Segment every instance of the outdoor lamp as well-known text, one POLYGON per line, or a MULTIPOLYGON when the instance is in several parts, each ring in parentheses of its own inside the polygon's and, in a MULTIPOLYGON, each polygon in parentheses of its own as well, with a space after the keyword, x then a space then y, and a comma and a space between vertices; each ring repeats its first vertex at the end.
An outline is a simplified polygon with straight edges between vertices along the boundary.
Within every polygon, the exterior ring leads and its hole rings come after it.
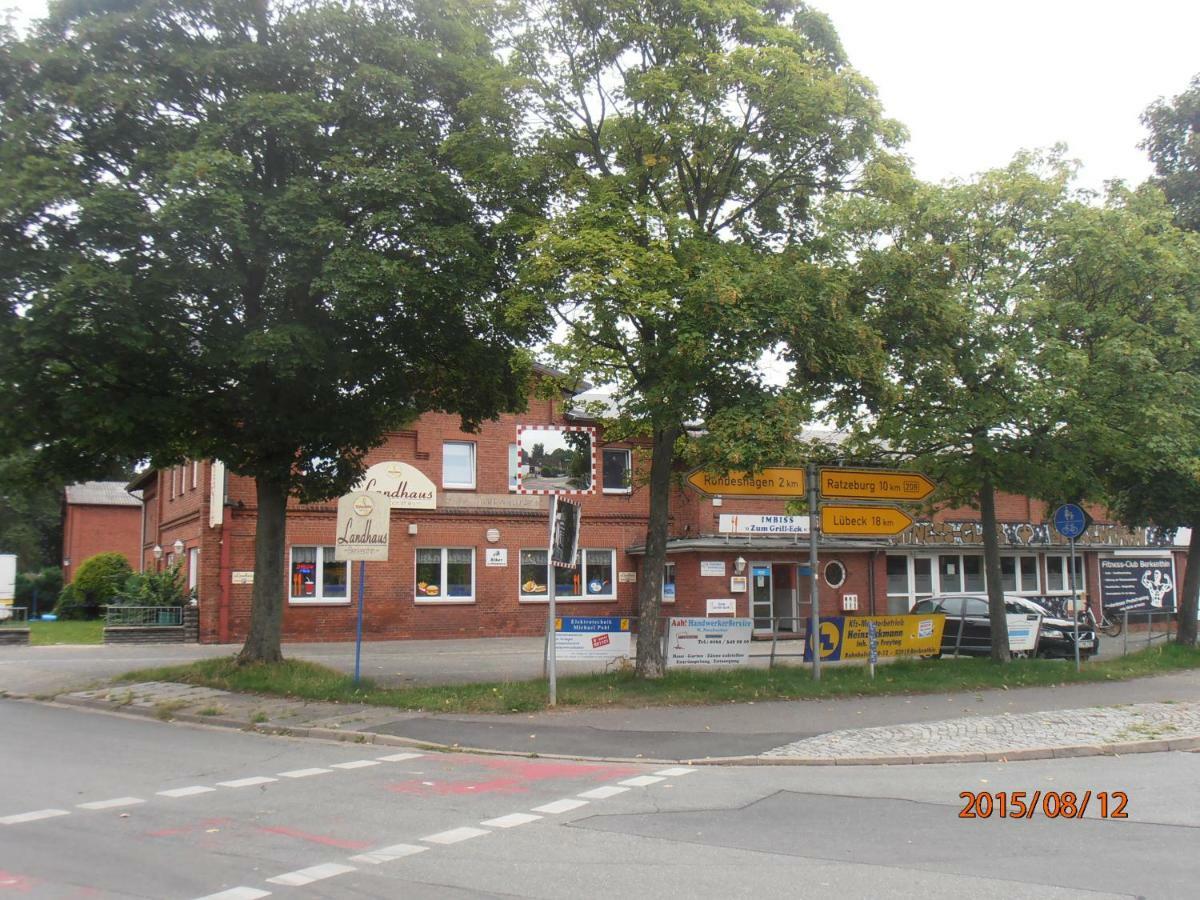
POLYGON ((737 575, 741 575, 745 572, 747 564, 746 560, 739 556, 734 562, 734 573, 737 575))
POLYGON ((157 560, 161 560, 163 556, 163 548, 159 545, 156 544, 153 548, 152 552, 155 559, 157 560))
POLYGON ((175 552, 177 556, 182 555, 184 548, 184 542, 180 539, 176 539, 173 546, 175 552))

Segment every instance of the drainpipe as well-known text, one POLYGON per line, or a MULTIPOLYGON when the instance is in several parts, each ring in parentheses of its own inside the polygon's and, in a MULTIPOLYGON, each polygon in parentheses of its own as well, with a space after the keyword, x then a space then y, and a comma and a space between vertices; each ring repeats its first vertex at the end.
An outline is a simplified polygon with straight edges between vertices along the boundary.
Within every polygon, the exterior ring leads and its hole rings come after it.
POLYGON ((220 585, 218 607, 218 642, 223 643, 229 643, 229 619, 231 584, 231 535, 226 533, 227 523, 221 524, 220 553, 220 566, 219 581, 220 585))

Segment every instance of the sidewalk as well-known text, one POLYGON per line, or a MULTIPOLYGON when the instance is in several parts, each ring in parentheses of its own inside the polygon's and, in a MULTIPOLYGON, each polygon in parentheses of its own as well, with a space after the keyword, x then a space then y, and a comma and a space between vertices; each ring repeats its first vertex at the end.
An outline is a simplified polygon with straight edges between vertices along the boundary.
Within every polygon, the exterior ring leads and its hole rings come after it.
POLYGON ((507 716, 429 714, 366 706, 270 698, 167 683, 122 685, 60 695, 57 702, 174 720, 320 738, 545 756, 696 763, 829 765, 970 762, 1200 749, 1200 671, 1125 682, 960 694, 727 704, 722 706, 558 711, 507 716))

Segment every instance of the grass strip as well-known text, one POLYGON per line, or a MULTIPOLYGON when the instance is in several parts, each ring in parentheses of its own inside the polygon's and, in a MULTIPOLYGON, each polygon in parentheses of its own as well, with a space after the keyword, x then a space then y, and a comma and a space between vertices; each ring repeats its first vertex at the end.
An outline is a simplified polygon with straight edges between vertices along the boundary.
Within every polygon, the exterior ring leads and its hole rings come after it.
POLYGON ((104 623, 100 620, 88 621, 52 621, 36 619, 28 623, 31 645, 94 644, 102 644, 104 623))
MULTIPOLYGON (((919 694, 1125 680, 1200 667, 1200 650, 1171 644, 1148 649, 1119 658, 1089 663, 1077 674, 1071 661, 1015 660, 1001 667, 987 659, 906 660, 879 667, 873 681, 864 666, 825 667, 820 681, 813 682, 809 668, 737 669, 720 671, 670 670, 664 678, 652 681, 639 680, 630 672, 564 677, 558 679, 558 705, 568 707, 638 707, 901 694, 919 694)), ((137 670, 121 676, 122 681, 171 681, 232 691, 319 701, 354 702, 427 712, 484 713, 528 712, 546 708, 546 686, 541 680, 386 688, 365 679, 356 686, 351 677, 321 665, 295 659, 276 664, 238 665, 233 657, 204 660, 184 665, 137 670)))

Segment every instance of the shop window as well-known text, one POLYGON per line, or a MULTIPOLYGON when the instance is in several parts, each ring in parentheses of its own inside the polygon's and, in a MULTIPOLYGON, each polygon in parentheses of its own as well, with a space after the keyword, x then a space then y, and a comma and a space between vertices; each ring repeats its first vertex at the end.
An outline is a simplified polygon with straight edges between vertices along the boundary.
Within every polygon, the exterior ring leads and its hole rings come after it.
POLYGON ((627 449, 604 449, 602 453, 602 465, 603 493, 629 493, 631 489, 631 451, 627 449))
POLYGON ((449 441, 443 443, 443 487, 455 489, 474 489, 476 485, 475 466, 475 446, 473 442, 449 441))
MULTIPOLYGON (((1046 593, 1069 593, 1071 587, 1069 577, 1071 556, 1067 555, 1047 555, 1046 560, 1047 573, 1046 586, 1046 593)), ((1077 592, 1083 592, 1086 588, 1084 573, 1083 556, 1080 554, 1075 556, 1075 587, 1077 592)))
POLYGON ((943 555, 938 557, 939 582, 941 592, 958 592, 962 590, 962 572, 961 557, 957 555, 943 555))
MULTIPOLYGON (((577 557, 577 565, 573 568, 554 567, 556 598, 565 600, 594 599, 602 600, 615 599, 615 549, 581 549, 577 557)), ((546 598, 548 581, 547 550, 521 550, 520 599, 528 601, 546 598)))
POLYGON ((962 569, 964 577, 965 591, 985 591, 985 583, 983 561, 983 556, 962 556, 962 569))
POLYGON ((909 582, 908 557, 897 555, 888 555, 886 559, 887 579, 887 594, 892 595, 906 595, 910 594, 909 582))
POLYGON ((315 603, 349 603, 349 563, 336 561, 334 547, 295 546, 291 548, 289 599, 292 604, 315 603))
POLYGON ((433 602, 440 601, 461 602, 474 601, 474 548, 418 548, 416 554, 414 599, 418 602, 433 602))
POLYGON ((933 595, 932 559, 926 557, 913 557, 913 564, 915 593, 917 597, 933 595))
POLYGON ((662 602, 667 603, 674 603, 676 595, 676 565, 672 561, 664 564, 663 582, 662 589, 662 602))

